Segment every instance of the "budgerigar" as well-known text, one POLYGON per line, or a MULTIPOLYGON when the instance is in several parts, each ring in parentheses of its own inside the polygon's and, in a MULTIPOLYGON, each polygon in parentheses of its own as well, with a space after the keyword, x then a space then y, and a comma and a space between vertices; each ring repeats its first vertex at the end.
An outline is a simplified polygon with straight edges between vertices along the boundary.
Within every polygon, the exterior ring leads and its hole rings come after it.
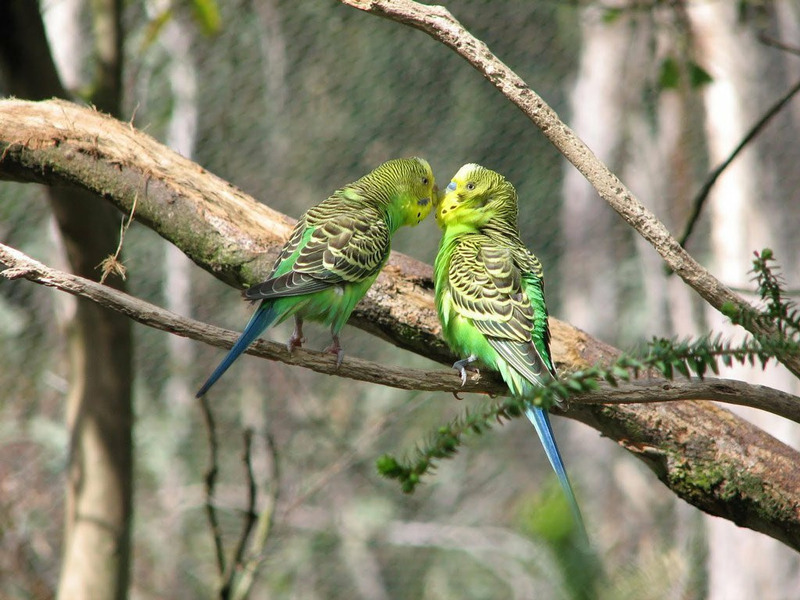
MULTIPOLYGON (((445 339, 456 354, 464 358, 453 364, 466 382, 466 369, 474 360, 499 372, 513 395, 522 398, 531 397, 535 388, 556 377, 549 346, 550 338, 541 263, 521 242, 517 221, 517 196, 514 187, 501 175, 475 164, 466 164, 454 176, 437 208, 436 219, 443 233, 435 263, 435 286, 436 304, 445 339)), ((531 403, 524 411, 536 428, 549 460, 558 477, 584 540, 585 530, 580 512, 555 441, 547 412, 531 403)))
POLYGON ((332 345, 326 350, 337 355, 340 364, 343 354, 339 339, 339 333, 358 302, 372 285, 389 256, 391 237, 401 225, 418 225, 430 212, 436 200, 434 176, 427 160, 415 158, 390 160, 356 181, 338 190, 321 203, 311 208, 300 218, 274 264, 268 280, 245 290, 244 297, 261 302, 237 342, 196 394, 201 397, 266 328, 294 315, 295 329, 286 345, 289 351, 303 344, 302 324, 304 319, 321 322, 330 326, 332 345))

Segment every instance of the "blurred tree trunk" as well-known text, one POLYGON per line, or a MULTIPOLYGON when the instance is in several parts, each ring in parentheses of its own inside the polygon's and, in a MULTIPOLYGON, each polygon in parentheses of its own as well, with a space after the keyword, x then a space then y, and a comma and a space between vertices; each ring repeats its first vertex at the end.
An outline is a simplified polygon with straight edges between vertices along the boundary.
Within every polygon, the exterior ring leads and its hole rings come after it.
MULTIPOLYGON (((60 598, 125 598, 128 592, 132 493, 132 413, 131 404, 132 360, 131 327, 129 319, 79 298, 73 321, 69 324, 70 382, 66 412, 70 438, 64 548, 59 593, 60 598)), ((29 0, 14 0, 0 4, 0 53, 9 91, 17 96, 35 99, 69 96, 60 81, 47 40, 38 4, 29 0)), ((99 263, 117 248, 120 213, 82 189, 48 188, 50 202, 73 273, 97 280, 99 263)), ((93 2, 94 51, 97 66, 92 101, 98 109, 118 115, 121 86, 121 0, 106 0, 93 2)), ((115 282, 113 287, 124 288, 123 282, 115 282)))
MULTIPOLYGON (((699 63, 709 70, 713 78, 704 95, 706 106, 705 128, 711 166, 715 166, 725 160, 765 110, 789 85, 776 71, 782 57, 777 50, 766 48, 758 42, 754 28, 740 23, 734 3, 700 3, 689 7, 699 63)), ((709 197, 709 221, 711 229, 711 249, 715 270, 726 285, 749 288, 749 272, 754 251, 771 246, 784 264, 791 264, 791 240, 777 215, 791 215, 790 195, 776 190, 774 183, 781 180, 780 165, 770 158, 769 151, 757 139, 731 165, 717 182, 709 197)), ((707 518, 709 537, 709 597, 713 600, 734 600, 761 597, 779 597, 800 585, 800 559, 766 537, 754 538, 732 524, 719 519, 707 518)), ((737 365, 723 370, 720 375, 791 391, 795 379, 785 368, 772 366, 766 369, 737 365)), ((734 411, 786 442, 795 446, 800 437, 795 424, 763 412, 737 407, 734 411)), ((732 339, 742 338, 741 329, 732 327, 717 311, 707 310, 710 327, 732 339)), ((784 168, 795 169, 796 164, 784 164, 784 168)), ((788 234, 796 237, 796 230, 788 234)))
MULTIPOLYGON (((606 203, 598 201, 596 191, 578 171, 569 165, 564 175, 562 216, 561 221, 564 236, 563 271, 565 275, 560 283, 560 302, 565 320, 603 340, 614 341, 617 333, 618 311, 618 240, 627 235, 626 228, 606 203), (609 234, 613 229, 618 235, 609 234)), ((622 142, 622 133, 617 124, 621 122, 624 103, 624 86, 620 85, 618 68, 625 62, 629 40, 628 18, 620 18, 616 23, 608 24, 602 19, 602 12, 591 7, 582 12, 582 49, 576 81, 570 97, 570 125, 603 162, 614 167, 622 142)))
MULTIPOLYGON (((659 77, 663 63, 669 60, 681 62, 686 53, 687 23, 679 7, 672 6, 665 9, 654 9, 653 14, 637 19, 627 62, 618 66, 627 74, 624 86, 628 91, 623 109, 626 116, 622 123, 625 140, 624 164, 620 165, 623 179, 672 232, 679 232, 686 217, 691 197, 696 185, 693 166, 700 157, 689 154, 689 149, 701 144, 698 134, 692 131, 692 114, 700 108, 696 93, 685 76, 680 77, 675 87, 662 87, 659 77)), ((623 286, 628 300, 622 312, 637 319, 636 331, 647 331, 649 335, 669 337, 696 337, 704 333, 702 310, 696 304, 698 297, 680 278, 666 273, 661 258, 644 238, 635 235, 634 242, 638 265, 625 270, 635 274, 636 284, 623 286)), ((641 500, 648 497, 659 506, 654 512, 650 503, 642 523, 650 532, 659 531, 659 519, 654 515, 668 511, 673 514, 670 528, 661 529, 659 537, 642 535, 638 551, 644 552, 653 547, 658 549, 662 568, 670 569, 670 598, 686 598, 702 589, 707 576, 706 543, 701 518, 676 498, 654 497, 646 479, 627 476, 628 504, 641 512, 641 500), (685 560, 669 563, 668 556, 678 552, 685 560)), ((630 468, 618 460, 613 470, 619 474, 630 468)), ((623 524, 628 519, 621 514, 623 524)))
MULTIPOLYGON (((577 79, 571 95, 571 126, 605 163, 615 170, 638 196, 647 199, 649 208, 670 225, 670 200, 687 190, 676 189, 686 182, 674 180, 671 169, 678 156, 682 134, 684 99, 676 95, 658 95, 650 105, 644 85, 651 84, 669 40, 658 40, 652 17, 646 12, 627 11, 610 23, 596 7, 591 5, 581 13, 581 52, 577 79)), ((629 231, 580 173, 570 166, 565 174, 563 223, 565 235, 562 292, 563 318, 605 341, 623 346, 633 343, 633 333, 646 329, 656 335, 672 335, 671 324, 690 313, 690 289, 677 278, 668 281, 661 258, 643 238, 636 236, 630 241, 629 231)), ((697 520, 695 514, 674 498, 653 489, 647 477, 614 448, 597 443, 585 429, 574 428, 572 440, 581 435, 582 479, 587 480, 586 489, 602 490, 605 498, 603 518, 641 533, 632 536, 627 551, 633 555, 676 545, 684 555, 690 556, 695 536, 685 534, 697 520), (658 515, 667 510, 675 514, 674 528, 658 538, 658 515)), ((691 583, 688 566, 695 561, 686 560, 683 571, 672 564, 671 589, 682 594, 691 583)), ((690 321, 682 333, 697 333, 690 321)))
MULTIPOLYGON (((192 31, 181 19, 172 19, 166 25, 157 43, 163 47, 163 61, 158 67, 166 66, 171 100, 171 110, 166 135, 166 145, 190 159, 194 155, 199 116, 196 67, 191 53, 192 31)), ((161 394, 161 403, 170 414, 168 434, 162 438, 162 451, 168 456, 178 456, 192 432, 191 410, 195 408, 194 400, 195 384, 190 379, 191 368, 196 358, 196 344, 185 338, 169 335, 167 342, 169 373, 161 394)), ((159 238, 155 243, 159 244, 164 254, 163 295, 168 309, 179 314, 192 315, 194 311, 191 274, 193 266, 189 258, 174 245, 159 238)), ((187 474, 182 461, 170 461, 159 475, 159 500, 168 519, 158 528, 159 536, 180 540, 184 523, 182 516, 187 498, 187 474)), ((165 548, 155 548, 160 561, 165 564, 164 572, 172 574, 173 580, 164 583, 161 589, 176 589, 180 581, 180 566, 184 557, 165 548)))
MULTIPOLYGON (((606 161, 672 230, 679 234, 697 183, 690 167, 698 158, 684 155, 685 149, 698 146, 689 116, 705 109, 711 167, 718 165, 736 146, 770 101, 791 84, 782 80, 778 86, 766 85, 763 50, 745 30, 735 26, 735 7, 723 4, 703 7, 688 14, 675 7, 649 12, 628 11, 612 22, 604 22, 592 7, 584 11, 581 63, 572 102, 574 129, 606 161), (682 66, 691 37, 690 24, 695 28, 699 64, 714 71, 715 80, 700 107, 685 75, 674 89, 662 89, 659 74, 664 60, 669 57, 682 66), (647 106, 652 90, 655 85, 655 104, 647 106), (663 27, 667 17, 673 27, 663 27)), ((624 309, 655 335, 695 336, 707 329, 691 291, 677 279, 665 276, 660 258, 641 237, 634 241, 640 262, 637 266, 609 240, 619 240, 601 213, 605 205, 588 200, 593 193, 573 170, 574 188, 567 175, 564 224, 567 237, 564 295, 565 318, 625 346, 625 333, 611 329, 619 324, 619 306, 626 295, 637 299, 624 309), (628 261, 623 270, 642 285, 641 291, 615 272, 628 261), (597 306, 607 311, 602 324, 582 321, 583 314, 598 320, 597 306), (575 280, 582 278, 598 281, 592 284, 575 280), (601 287, 613 285, 616 291, 601 287)), ((784 179, 772 172, 773 165, 759 164, 754 150, 745 153, 718 183, 712 198, 712 251, 725 284, 747 288, 752 251, 775 243, 780 258, 787 238, 768 223, 765 215, 791 213, 787 206, 769 206, 765 198, 772 182, 784 179)), ((731 523, 706 517, 709 527, 707 574, 712 598, 776 597, 798 585, 796 555, 770 540, 756 539, 731 523)), ((649 494, 646 481, 622 464, 613 463, 607 452, 591 456, 607 456, 596 472, 617 473, 617 485, 627 492, 625 502, 609 508, 609 514, 642 516, 642 531, 656 531, 652 497, 644 514, 639 503, 649 494)), ((727 375, 785 390, 794 379, 785 369, 772 369, 766 377, 759 369, 731 369, 727 375)), ((697 547, 691 531, 696 518, 664 498, 676 512, 677 526, 665 536, 685 552, 697 547)), ((761 412, 735 409, 776 435, 796 428, 784 420, 761 412)), ((713 331, 724 331, 729 338, 739 334, 714 309, 707 312, 713 331)), ((791 198, 791 193, 774 190, 774 198, 791 198)), ((695 560, 684 563, 688 570, 697 569, 695 560)), ((691 247, 704 245, 697 234, 691 247)), ((593 490, 604 483, 593 481, 593 490)), ((641 540, 648 547, 653 540, 641 540)), ((797 441, 790 435, 784 441, 797 441)))
MULTIPOLYGON (((563 278, 558 283, 561 311, 558 316, 604 341, 616 341, 616 325, 619 321, 616 252, 615 243, 627 235, 625 228, 614 228, 621 222, 606 203, 599 201, 596 191, 576 169, 567 164, 564 176, 561 221, 564 243, 560 269, 563 278)), ((580 13, 581 50, 575 82, 570 94, 569 124, 603 162, 615 169, 622 134, 617 125, 622 119, 623 93, 617 80, 620 66, 625 63, 629 29, 626 17, 609 26, 601 18, 601 12, 589 7, 580 13)), ((580 473, 570 473, 578 489, 603 490, 601 496, 608 499, 602 506, 603 518, 616 523, 624 513, 638 524, 640 518, 650 521, 648 515, 631 507, 624 492, 609 475, 622 454, 606 445, 598 444, 595 436, 584 428, 570 427, 567 444, 579 446, 579 450, 571 452, 585 458, 580 473)), ((570 455, 569 446, 565 445, 565 452, 570 455)))

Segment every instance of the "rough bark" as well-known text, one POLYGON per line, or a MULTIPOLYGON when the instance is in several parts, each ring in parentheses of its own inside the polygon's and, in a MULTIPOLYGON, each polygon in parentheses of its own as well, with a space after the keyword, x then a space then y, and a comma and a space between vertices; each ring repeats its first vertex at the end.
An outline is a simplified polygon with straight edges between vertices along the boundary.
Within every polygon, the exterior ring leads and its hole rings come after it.
MULTIPOLYGON (((101 196, 127 213, 136 201, 136 217, 185 251, 197 264, 239 287, 256 281, 267 272, 276 251, 288 233, 292 220, 258 203, 234 187, 129 126, 89 109, 58 101, 36 103, 8 99, 0 102, 0 178, 81 187, 101 196)), ((699 508, 774 537, 800 550, 800 479, 795 468, 800 454, 729 412, 705 402, 656 405, 596 406, 574 404, 565 415, 583 421, 617 442, 644 461, 671 490, 699 508)), ((396 253, 369 295, 363 300, 352 322, 397 344, 439 361, 452 360, 438 336, 439 327, 432 304, 431 267, 396 253)), ((619 351, 554 318, 551 323, 555 359, 562 369, 571 370, 612 360, 619 351)))

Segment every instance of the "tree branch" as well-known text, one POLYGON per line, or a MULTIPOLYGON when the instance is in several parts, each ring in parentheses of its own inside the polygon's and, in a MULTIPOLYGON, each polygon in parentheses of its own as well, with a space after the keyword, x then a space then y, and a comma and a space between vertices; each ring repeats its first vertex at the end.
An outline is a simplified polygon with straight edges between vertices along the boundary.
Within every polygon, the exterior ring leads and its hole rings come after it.
MULTIPOLYGON (((210 325, 177 314, 98 283, 48 267, 17 250, 0 243, 0 263, 8 266, 0 275, 8 279, 22 278, 91 300, 106 308, 117 311, 144 325, 219 347, 229 349, 238 338, 239 333, 210 325)), ((290 354, 284 344, 260 340, 245 352, 252 355, 310 369, 316 372, 407 390, 456 393, 479 393, 496 396, 509 394, 505 384, 490 372, 474 373, 462 387, 459 373, 454 370, 429 371, 388 366, 347 355, 337 369, 336 357, 326 352, 297 348, 290 354)), ((757 408, 800 423, 800 397, 761 385, 752 385, 742 381, 710 378, 672 381, 658 378, 637 380, 617 386, 601 383, 599 391, 576 396, 569 402, 581 405, 644 404, 691 400, 708 400, 757 408)), ((568 416, 568 411, 559 411, 568 416)))
POLYGON ((256 511, 257 489, 252 463, 252 445, 253 429, 248 427, 243 430, 243 447, 242 457, 247 485, 247 506, 244 512, 242 528, 231 559, 225 572, 222 576, 222 584, 220 590, 219 597, 226 600, 234 597, 234 590, 239 573, 247 566, 244 557, 248 541, 258 518, 256 511))
MULTIPOLYGON (((105 307, 117 311, 142 324, 229 350, 238 337, 239 333, 184 317, 101 284, 51 268, 6 245, 0 244, 0 263, 8 266, 0 275, 8 279, 22 278, 92 300, 105 307)), ((249 354, 307 368, 317 372, 408 390, 457 392, 479 392, 497 395, 507 392, 504 384, 488 375, 474 376, 462 389, 460 377, 456 371, 425 371, 391 367, 346 355, 340 367, 336 366, 337 358, 330 353, 301 348, 288 352, 285 344, 259 340, 245 351, 249 354)))
MULTIPOLYGON (((200 266, 241 287, 265 276, 278 249, 284 242, 292 222, 129 126, 92 110, 59 101, 36 103, 7 99, 0 102, 0 179, 41 182, 51 185, 76 185, 95 192, 128 214, 137 197, 136 216, 189 254, 200 266)), ((622 405, 581 405, 577 399, 566 413, 618 442, 651 467, 660 479, 680 496, 704 510, 768 534, 800 550, 800 478, 793 477, 800 455, 741 418, 707 402, 622 405)), ((392 259, 350 321, 397 344, 441 363, 454 360, 438 336, 440 328, 433 305, 431 267, 394 253, 392 259)), ((397 387, 431 391, 459 389, 459 378, 450 370, 410 374, 347 357, 337 372, 332 357, 301 349, 289 357, 283 346, 262 341, 254 346, 253 353, 327 373, 352 374, 397 387)), ((556 319, 551 319, 552 349, 559 368, 569 371, 612 362, 621 352, 556 319)), ((153 327, 166 318, 149 304, 134 312, 113 290, 67 279, 57 283, 70 293, 103 295, 121 311, 153 327)), ((41 265, 27 265, 9 273, 56 285, 56 273, 44 271, 41 265)), ((230 346, 237 335, 198 323, 198 329, 221 346, 230 346)), ((500 384, 487 377, 469 381, 465 391, 502 392, 500 384)), ((190 337, 190 327, 167 313, 165 330, 190 337)), ((13 251, 1 260, 14 259, 13 251)))
MULTIPOLYGON (((128 216, 136 204, 135 218, 177 246, 197 264, 231 285, 245 287, 266 279, 275 257, 290 233, 294 220, 258 202, 229 183, 209 173, 193 162, 168 149, 151 137, 101 113, 59 100, 36 103, 13 99, 0 101, 0 179, 83 187, 108 200, 128 216)), ((452 355, 438 335, 440 328, 435 314, 429 313, 419 317, 414 311, 416 303, 389 303, 382 300, 397 296, 413 298, 429 295, 432 288, 429 266, 394 252, 389 263, 351 317, 350 323, 404 348, 447 360, 452 355)))
POLYGON ((268 488, 264 504, 258 517, 247 557, 243 555, 244 559, 237 574, 232 583, 230 595, 231 600, 244 600, 248 598, 259 566, 264 558, 264 552, 271 532, 280 490, 280 473, 277 447, 271 434, 267 431, 265 440, 268 459, 268 472, 266 476, 268 488))
MULTIPOLYGON (((424 5, 410 0, 339 0, 342 4, 419 29, 456 52, 493 84, 507 99, 518 107, 542 132, 545 136, 590 183, 602 198, 659 253, 669 268, 677 274, 714 308, 721 311, 724 304, 730 304, 746 313, 753 308, 745 300, 723 284, 693 258, 686 251, 654 214, 642 204, 630 190, 598 159, 584 142, 558 117, 557 113, 512 70, 494 55, 484 43, 473 36, 444 7, 424 5)), ((754 334, 768 337, 778 334, 774 328, 765 323, 748 323, 747 329, 754 334)), ((800 377, 800 356, 781 356, 777 357, 795 376, 800 377)))
POLYGON ((698 221, 711 190, 718 179, 734 160, 747 146, 800 90, 800 81, 797 81, 785 94, 774 103, 750 129, 729 156, 712 171, 707 177, 701 188, 691 202, 692 211, 688 218, 678 243, 685 247, 698 221))
POLYGON ((214 500, 217 476, 219 471, 218 446, 215 421, 209 400, 203 396, 200 400, 208 441, 209 454, 208 463, 204 480, 205 488, 205 501, 204 506, 214 544, 218 572, 221 580, 226 570, 226 561, 221 529, 214 500))

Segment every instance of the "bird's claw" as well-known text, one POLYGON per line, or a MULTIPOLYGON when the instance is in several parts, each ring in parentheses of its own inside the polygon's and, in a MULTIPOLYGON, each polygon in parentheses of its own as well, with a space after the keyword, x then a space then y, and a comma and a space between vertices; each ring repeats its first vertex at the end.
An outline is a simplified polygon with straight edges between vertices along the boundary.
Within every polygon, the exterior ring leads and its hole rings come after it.
POLYGON ((288 353, 291 354, 295 348, 300 348, 307 341, 303 335, 302 328, 303 323, 301 319, 295 315, 295 327, 286 345, 288 353))
POLYGON ((336 355, 336 369, 339 369, 342 363, 345 353, 341 347, 337 347, 333 345, 325 349, 325 352, 336 355))
POLYGON ((291 354, 293 353, 294 349, 302 347, 306 340, 304 337, 292 335, 289 339, 286 344, 287 351, 291 354))
POLYGON ((343 361, 344 355, 344 351, 339 342, 338 336, 334 336, 332 344, 325 349, 325 352, 335 354, 337 358, 336 361, 336 369, 338 370, 341 365, 343 361))
POLYGON ((471 363, 477 360, 473 355, 469 357, 455 362, 452 368, 458 370, 460 374, 462 387, 466 384, 467 378, 467 370, 480 374, 480 370, 478 368, 471 366, 470 367, 471 363))
POLYGON ((329 352, 336 355, 336 368, 339 369, 343 361, 345 353, 342 348, 336 348, 332 347, 328 349, 328 353, 329 352))

